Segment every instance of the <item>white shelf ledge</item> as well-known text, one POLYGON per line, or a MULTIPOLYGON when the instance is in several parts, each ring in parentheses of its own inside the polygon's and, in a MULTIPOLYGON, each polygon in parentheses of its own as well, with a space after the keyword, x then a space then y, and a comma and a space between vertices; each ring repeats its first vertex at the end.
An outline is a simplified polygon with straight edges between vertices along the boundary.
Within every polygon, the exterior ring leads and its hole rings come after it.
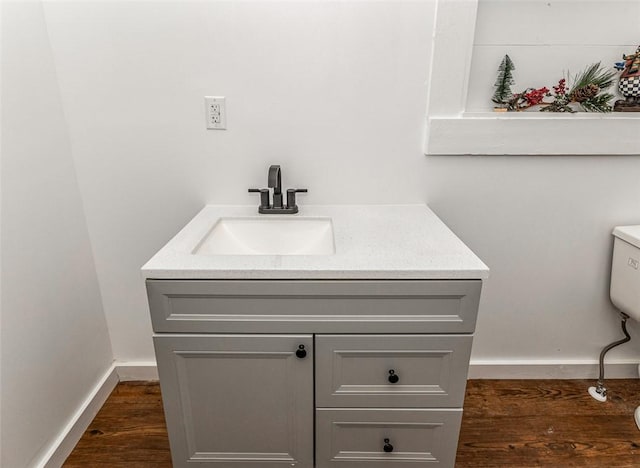
POLYGON ((425 143, 425 153, 432 155, 519 155, 527 154, 544 155, 595 155, 599 154, 622 155, 640 155, 640 114, 625 113, 603 114, 583 113, 571 114, 527 112, 519 113, 489 113, 466 113, 459 116, 433 117, 429 118, 425 143))
POLYGON ((424 153, 428 155, 630 155, 640 155, 640 113, 580 113, 572 114, 540 112, 536 111, 504 113, 492 112, 466 112, 467 95, 469 83, 478 5, 478 0, 437 0, 437 13, 435 26, 424 139, 424 153))

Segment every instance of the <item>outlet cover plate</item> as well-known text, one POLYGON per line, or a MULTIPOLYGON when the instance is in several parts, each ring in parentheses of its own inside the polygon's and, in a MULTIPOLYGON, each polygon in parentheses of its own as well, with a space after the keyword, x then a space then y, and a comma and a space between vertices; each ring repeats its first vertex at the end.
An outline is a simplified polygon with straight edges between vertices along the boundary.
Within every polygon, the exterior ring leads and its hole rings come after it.
POLYGON ((205 104, 205 121, 207 129, 213 129, 222 130, 226 129, 226 100, 224 96, 205 96, 204 100, 205 104))

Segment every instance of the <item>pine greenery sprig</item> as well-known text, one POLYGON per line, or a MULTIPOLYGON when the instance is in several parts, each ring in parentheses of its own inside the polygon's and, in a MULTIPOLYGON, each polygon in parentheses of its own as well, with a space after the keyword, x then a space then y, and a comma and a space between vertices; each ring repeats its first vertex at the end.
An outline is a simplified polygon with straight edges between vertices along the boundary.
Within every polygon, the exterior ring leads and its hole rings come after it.
POLYGON ((612 106, 608 103, 614 96, 608 93, 602 93, 592 98, 584 101, 580 103, 583 108, 588 112, 597 112, 606 113, 612 111, 612 106))
POLYGON ((601 69, 601 63, 597 62, 588 67, 574 78, 573 84, 568 93, 571 101, 577 102, 588 112, 600 112, 604 113, 612 111, 612 108, 608 103, 614 96, 603 91, 611 87, 616 73, 614 70, 601 69), (587 92, 587 98, 582 97, 578 98, 582 92, 591 88, 595 89, 596 86, 598 90, 592 97, 587 92))
POLYGON ((541 111, 552 112, 563 112, 576 113, 568 104, 577 103, 587 112, 600 112, 604 113, 613 111, 609 103, 613 98, 613 95, 604 91, 612 85, 616 72, 612 70, 602 69, 600 61, 589 66, 572 80, 572 85, 569 90, 565 90, 564 85, 565 79, 561 80, 558 86, 554 86, 555 93, 553 102, 540 109, 541 111))
POLYGON ((616 72, 613 70, 605 70, 601 69, 601 63, 597 62, 588 67, 574 78, 572 87, 567 94, 571 95, 577 90, 592 84, 596 85, 601 90, 607 89, 612 85, 614 77, 616 76, 616 72))

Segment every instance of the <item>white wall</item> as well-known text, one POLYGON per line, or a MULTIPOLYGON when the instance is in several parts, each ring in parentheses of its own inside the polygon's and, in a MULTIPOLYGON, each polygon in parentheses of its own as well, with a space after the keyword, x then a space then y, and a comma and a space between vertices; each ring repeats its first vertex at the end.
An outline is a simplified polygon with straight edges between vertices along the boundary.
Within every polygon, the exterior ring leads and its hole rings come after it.
MULTIPOLYGON (((485 288, 473 353, 473 361, 536 361, 565 362, 597 359, 602 346, 622 337, 619 318, 608 298, 612 243, 611 231, 615 225, 640 224, 640 158, 634 156, 618 157, 604 156, 564 157, 428 157, 428 202, 443 218, 491 267, 492 276, 485 288)), ((633 0, 596 1, 592 0, 479 0, 466 112, 477 112, 490 110, 497 68, 507 52, 516 64, 514 93, 529 87, 554 86, 561 77, 570 78, 592 63, 601 61, 604 68, 611 69, 624 53, 633 53, 637 46, 640 2, 633 0)), ((639 361, 640 345, 635 341, 608 354, 606 359, 639 361)), ((630 322, 629 329, 640 339, 640 325, 630 322)), ((532 131, 531 140, 549 137, 532 131)))
POLYGON ((2 402, 2 448, 0 465, 9 468, 35 466, 112 363, 112 355, 84 215, 71 156, 70 146, 40 2, 3 3, 1 18, 1 104, 2 142, 1 204, 2 218, 1 234, 2 316, 1 341, 2 402))
MULTIPOLYGON (((138 268, 206 203, 257 203, 245 188, 264 184, 269 163, 283 164, 285 185, 307 186, 311 191, 300 203, 334 203, 427 202, 493 270, 485 288, 472 362, 550 361, 596 360, 601 347, 619 336, 618 323, 607 296, 612 226, 640 222, 640 191, 636 180, 640 163, 637 157, 423 157, 420 149, 433 19, 432 2, 268 2, 95 2, 45 3, 45 11, 102 293, 115 355, 119 360, 152 360, 151 330, 143 287, 138 268), (227 95, 229 129, 222 132, 204 130, 202 96, 227 95)), ((519 32, 524 25, 541 26, 536 17, 512 27, 501 15, 485 30, 519 32)), ((633 343, 611 353, 613 359, 638 359, 638 345, 633 343)), ((493 91, 475 88, 468 101, 480 109, 493 91)), ((612 38, 611 46, 623 42, 615 20, 601 23, 612 38)), ((496 64, 476 63, 488 69, 487 83, 493 84, 496 64)), ((535 60, 554 69, 565 61, 552 53, 555 61, 535 60)), ((572 71, 591 61, 586 54, 575 65, 567 59, 572 71)), ((517 60, 518 74, 526 70, 525 60, 517 60)), ((571 11, 575 16, 593 1, 571 11)), ((492 16, 481 9, 480 14, 491 21, 492 16)))
POLYGON ((151 329, 139 267, 206 203, 257 204, 256 194, 247 195, 247 187, 265 186, 268 164, 281 163, 284 185, 307 187, 310 193, 300 198, 301 203, 423 202, 425 161, 420 148, 424 115, 434 2, 397 1, 209 2, 97 2, 45 3, 45 10, 90 233, 115 356, 121 360, 152 360, 151 329), (208 131, 204 129, 204 95, 226 95, 228 131, 208 131))
MULTIPOLYGON (((428 174, 427 181, 429 204, 441 217, 491 268, 491 277, 485 285, 473 350, 473 361, 512 363, 519 361, 562 362, 596 360, 603 345, 622 337, 618 317, 608 299, 608 291, 612 243, 611 231, 615 225, 640 224, 640 157, 535 157, 531 156, 481 157, 431 157, 427 158, 428 174)), ((630 323, 629 329, 635 337, 634 341, 607 354, 607 360, 639 359, 640 326, 630 323)))

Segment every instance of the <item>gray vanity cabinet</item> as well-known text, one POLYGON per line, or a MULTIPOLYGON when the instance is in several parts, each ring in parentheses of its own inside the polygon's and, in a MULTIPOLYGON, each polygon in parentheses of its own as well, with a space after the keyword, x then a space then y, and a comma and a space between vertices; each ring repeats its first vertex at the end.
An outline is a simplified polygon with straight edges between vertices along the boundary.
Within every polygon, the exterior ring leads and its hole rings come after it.
POLYGON ((174 467, 192 466, 223 468, 293 467, 304 468, 390 468, 431 466, 454 467, 468 367, 482 281, 478 280, 341 280, 147 280, 157 360, 174 467))

